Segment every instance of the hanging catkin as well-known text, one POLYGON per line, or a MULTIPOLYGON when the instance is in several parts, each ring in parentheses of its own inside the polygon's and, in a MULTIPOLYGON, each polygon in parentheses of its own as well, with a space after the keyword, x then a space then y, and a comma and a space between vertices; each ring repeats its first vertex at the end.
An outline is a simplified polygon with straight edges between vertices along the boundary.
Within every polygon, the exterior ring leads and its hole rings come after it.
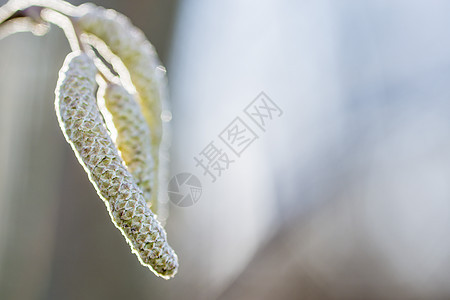
POLYGON ((66 139, 72 147, 80 163, 84 168, 96 190, 106 205, 113 222, 122 233, 142 264, 149 267, 155 274, 167 279, 171 277, 176 273, 178 264, 176 255, 167 242, 166 233, 146 204, 141 191, 135 182, 133 176, 129 173, 117 151, 113 142, 106 129, 101 115, 96 103, 95 94, 96 87, 95 78, 97 71, 92 60, 85 53, 73 52, 67 56, 64 65, 60 71, 56 94, 55 106, 60 126, 66 139))
MULTIPOLYGON (((111 114, 114 125, 117 131, 117 135, 116 144, 128 169, 135 179, 137 184, 143 192, 144 197, 147 202, 150 202, 152 195, 152 187, 155 183, 154 162, 153 158, 151 154, 152 148, 149 128, 142 113, 139 105, 132 94, 128 93, 123 86, 113 83, 108 83, 105 89, 103 97, 104 98, 106 107, 111 114)), ((154 203, 151 208, 154 213, 157 213, 154 203)))
MULTIPOLYGON (((158 174, 159 156, 159 147, 162 136, 161 106, 161 88, 163 85, 158 82, 163 80, 157 74, 160 70, 161 65, 155 50, 142 31, 133 25, 131 23, 127 17, 113 10, 107 9, 90 4, 81 5, 79 10, 85 12, 75 20, 81 31, 94 35, 103 40, 112 52, 120 58, 127 69, 130 75, 131 80, 137 92, 137 98, 141 107, 143 114, 149 125, 151 131, 152 145, 152 153, 155 164, 155 174, 158 174)), ((155 180, 154 190, 152 202, 156 202, 157 192, 157 180, 155 180)))

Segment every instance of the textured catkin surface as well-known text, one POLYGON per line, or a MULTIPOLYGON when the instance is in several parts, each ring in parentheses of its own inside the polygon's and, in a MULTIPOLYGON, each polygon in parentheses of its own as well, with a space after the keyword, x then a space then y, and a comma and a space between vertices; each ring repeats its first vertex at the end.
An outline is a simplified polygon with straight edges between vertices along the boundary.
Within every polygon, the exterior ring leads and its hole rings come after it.
POLYGON ((150 268, 155 274, 164 278, 170 278, 176 273, 178 264, 176 255, 167 242, 166 233, 146 204, 141 191, 137 186, 132 176, 126 168, 113 143, 105 127, 99 110, 96 103, 95 94, 96 85, 95 76, 97 71, 92 61, 87 55, 75 52, 68 55, 60 72, 56 93, 55 106, 61 128, 67 140, 71 145, 79 161, 83 166, 100 197, 104 200, 113 222, 121 231, 134 252, 142 263, 150 268))
POLYGON ((79 10, 84 12, 76 21, 80 29, 85 32, 92 34, 103 40, 113 53, 119 57, 127 68, 134 86, 135 86, 143 113, 150 127, 151 131, 152 141, 154 148, 155 161, 157 161, 158 149, 162 134, 161 113, 161 88, 163 85, 159 84, 160 79, 157 73, 160 63, 155 50, 142 31, 133 25, 127 17, 113 10, 107 9, 90 4, 81 5, 79 10))
POLYGON ((163 129, 161 117, 162 106, 166 92, 166 82, 165 71, 161 71, 161 64, 154 48, 139 28, 135 27, 127 17, 114 10, 96 6, 93 4, 84 4, 79 7, 80 17, 75 20, 81 31, 94 35, 105 42, 111 52, 121 59, 127 69, 133 84, 137 92, 137 98, 143 114, 151 130, 152 153, 154 164, 154 181, 151 201, 154 205, 154 210, 157 205, 163 207, 168 204, 161 201, 164 194, 158 192, 158 187, 165 186, 167 167, 167 160, 160 157, 160 151, 161 141, 167 139, 163 135, 163 129))
MULTIPOLYGON (((137 184, 143 192, 144 197, 147 202, 151 201, 153 186, 156 185, 154 167, 154 160, 152 156, 152 147, 149 127, 134 96, 126 91, 124 87, 110 82, 106 87, 103 95, 106 107, 112 116, 114 125, 117 131, 117 135, 116 144, 128 169, 135 179, 137 184)), ((157 201, 151 202, 151 210, 157 214, 157 201)))

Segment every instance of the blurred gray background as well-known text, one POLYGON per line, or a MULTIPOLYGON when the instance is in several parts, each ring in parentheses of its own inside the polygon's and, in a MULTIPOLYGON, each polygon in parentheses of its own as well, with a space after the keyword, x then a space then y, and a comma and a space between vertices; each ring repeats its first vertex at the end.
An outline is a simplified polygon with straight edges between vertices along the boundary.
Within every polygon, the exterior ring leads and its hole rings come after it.
POLYGON ((168 71, 173 119, 171 175, 186 171, 196 174, 202 181, 203 193, 198 203, 188 209, 171 205, 167 228, 169 241, 179 255, 180 269, 177 277, 168 281, 158 278, 140 264, 110 220, 105 208, 65 140, 58 126, 53 103, 57 73, 70 49, 61 31, 55 27, 43 37, 20 33, 0 41, 0 299, 450 299, 450 119, 450 2, 442 0, 416 1, 385 0, 301 1, 259 1, 153 0, 149 1, 96 1, 98 5, 113 8, 130 17, 135 25, 143 29, 156 48, 168 71), (284 111, 226 172, 214 184, 196 167, 193 157, 198 155, 263 90, 284 111))

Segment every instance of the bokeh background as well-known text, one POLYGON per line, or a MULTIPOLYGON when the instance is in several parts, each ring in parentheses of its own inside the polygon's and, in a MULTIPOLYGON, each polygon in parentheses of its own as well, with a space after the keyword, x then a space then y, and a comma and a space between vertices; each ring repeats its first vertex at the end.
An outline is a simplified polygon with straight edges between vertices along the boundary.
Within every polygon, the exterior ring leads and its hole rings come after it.
POLYGON ((450 299, 450 17, 450 2, 444 0, 410 1, 403 0, 277 1, 136 0, 132 1, 95 1, 100 5, 118 10, 131 18, 134 24, 143 29, 158 51, 167 68, 171 95, 173 140, 171 174, 190 171, 202 180, 203 193, 198 203, 186 209, 171 205, 167 228, 169 240, 179 255, 180 269, 177 277, 168 281, 158 278, 140 264, 110 220, 106 210, 59 129, 54 111, 54 90, 58 71, 69 49, 62 32, 54 26, 43 38, 22 33, 0 40, 0 299, 419 299, 450 299), (284 112, 214 184, 203 174, 192 159, 227 126, 263 90, 284 112))

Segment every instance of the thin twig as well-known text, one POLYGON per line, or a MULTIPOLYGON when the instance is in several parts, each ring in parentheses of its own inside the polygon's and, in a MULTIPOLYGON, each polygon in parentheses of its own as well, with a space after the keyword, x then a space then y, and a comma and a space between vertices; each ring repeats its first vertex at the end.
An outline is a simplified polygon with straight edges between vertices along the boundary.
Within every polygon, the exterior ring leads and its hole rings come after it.
POLYGON ((16 6, 17 10, 14 11, 14 5, 9 2, 7 4, 0 8, 0 26, 7 23, 15 20, 19 18, 28 18, 37 23, 37 24, 46 22, 51 23, 59 27, 63 30, 73 52, 79 50, 88 53, 96 62, 99 74, 105 82, 111 82, 116 81, 116 77, 103 62, 94 51, 89 51, 91 46, 82 41, 81 37, 82 33, 75 22, 77 17, 74 11, 75 6, 69 5, 62 6, 61 3, 54 1, 45 1, 45 5, 40 1, 34 1, 31 6, 25 7, 16 6))
POLYGON ((0 18, 0 25, 7 22, 15 19, 18 18, 28 17, 32 19, 37 22, 42 21, 41 17, 40 19, 40 14, 43 8, 44 7, 36 6, 31 6, 25 9, 16 11, 12 14, 10 16, 6 16, 2 18, 0 18))

